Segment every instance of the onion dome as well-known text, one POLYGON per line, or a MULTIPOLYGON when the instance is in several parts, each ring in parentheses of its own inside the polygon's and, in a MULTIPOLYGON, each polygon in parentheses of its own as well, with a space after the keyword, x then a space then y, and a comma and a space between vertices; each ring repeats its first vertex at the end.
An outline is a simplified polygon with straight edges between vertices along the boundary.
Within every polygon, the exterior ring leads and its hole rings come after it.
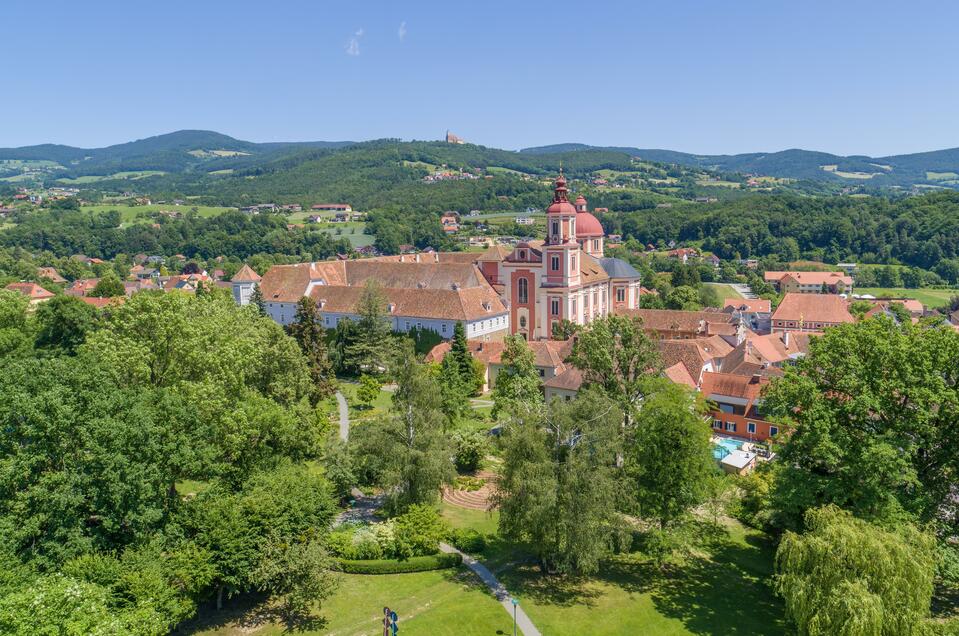
POLYGON ((566 179, 561 172, 555 183, 555 187, 553 203, 547 209, 547 214, 576 214, 576 209, 568 200, 568 191, 566 179))

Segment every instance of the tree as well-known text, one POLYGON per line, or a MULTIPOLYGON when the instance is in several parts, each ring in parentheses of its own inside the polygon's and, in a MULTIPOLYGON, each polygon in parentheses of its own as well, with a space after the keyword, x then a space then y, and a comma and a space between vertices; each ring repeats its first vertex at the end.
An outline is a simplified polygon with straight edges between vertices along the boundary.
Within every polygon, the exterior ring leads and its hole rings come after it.
POLYGON ((623 429, 628 430, 641 407, 642 401, 647 392, 650 379, 656 377, 661 369, 662 364, 656 346, 643 331, 640 322, 625 316, 611 315, 594 321, 581 330, 568 361, 582 371, 584 384, 598 384, 606 394, 618 404, 623 416, 623 429))
POLYGON ((561 321, 554 323, 551 335, 551 339, 566 341, 573 337, 577 332, 580 326, 569 320, 564 318, 561 321))
POLYGON ((647 395, 635 425, 635 431, 626 453, 626 471, 634 486, 637 508, 641 516, 657 520, 662 530, 706 499, 709 478, 716 472, 710 441, 711 433, 695 395, 682 386, 665 379, 658 379, 652 392, 647 395))
POLYGON ((386 371, 392 352, 393 344, 391 327, 384 313, 386 298, 379 284, 372 278, 367 280, 358 302, 356 311, 359 316, 351 340, 346 346, 346 358, 355 370, 362 373, 379 374, 386 371))
POLYGON ((909 525, 901 525, 889 530, 874 526, 834 506, 808 510, 805 518, 806 532, 801 535, 786 531, 776 554, 776 589, 785 601, 787 614, 802 636, 841 634, 873 634, 879 636, 904 636, 923 633, 923 622, 929 617, 935 561, 933 538, 909 525))
POLYGON ((390 414, 375 425, 365 452, 377 455, 382 462, 382 470, 377 479, 386 492, 386 508, 393 514, 406 511, 411 505, 436 501, 441 485, 451 483, 455 475, 451 459, 453 452, 448 437, 444 434, 445 418, 441 410, 440 392, 435 379, 425 366, 416 362, 411 351, 405 351, 396 365, 397 387, 393 395, 390 414))
POLYGON ((677 310, 696 311, 702 308, 699 299, 699 294, 694 287, 686 286, 681 286, 674 288, 667 293, 664 300, 667 309, 677 310))
POLYGON ((439 382, 442 396, 442 408, 450 422, 455 422, 469 413, 470 409, 469 399, 477 390, 472 356, 469 351, 464 327, 462 322, 456 322, 450 348, 444 357, 440 366, 439 382))
POLYGON ((72 296, 59 295, 40 305, 35 313, 38 327, 34 345, 37 349, 58 350, 72 356, 85 341, 88 334, 95 326, 97 315, 95 308, 72 296))
POLYGON ((87 294, 92 297, 106 298, 121 297, 125 295, 125 289, 123 284, 117 275, 111 271, 98 281, 94 288, 87 294))
POLYGON ((359 385, 356 391, 356 400, 365 408, 370 408, 380 392, 381 388, 380 382, 373 376, 364 374, 359 379, 359 385))
POLYGON ((31 326, 28 320, 27 311, 29 307, 29 299, 17 292, 0 289, 0 358, 29 354, 32 339, 31 326))
POLYGON ((313 393, 312 397, 314 404, 334 393, 334 379, 332 366, 328 356, 326 342, 326 334, 318 314, 316 302, 313 298, 305 296, 298 301, 293 322, 289 325, 289 333, 298 343, 307 360, 313 385, 313 393))
POLYGON ((279 536, 274 533, 267 538, 261 552, 258 564, 252 575, 259 589, 269 592, 273 597, 282 599, 280 607, 288 626, 293 627, 308 617, 313 608, 335 591, 338 581, 332 571, 334 563, 320 541, 313 539, 301 541, 279 536))
POLYGON ((254 307, 259 315, 263 316, 267 316, 265 301, 261 290, 259 284, 253 284, 253 291, 250 297, 249 304, 254 307))
POLYGON ((505 413, 518 414, 539 408, 543 402, 543 396, 540 384, 539 374, 535 366, 533 353, 521 336, 511 335, 505 337, 505 348, 501 356, 500 369, 496 376, 492 394, 494 405, 492 412, 494 419, 505 413))
POLYGON ((332 485, 335 494, 342 500, 350 497, 352 489, 357 485, 357 477, 354 469, 352 456, 348 444, 337 438, 329 443, 324 460, 325 475, 332 485))
POLYGON ((959 468, 959 366, 959 335, 948 329, 896 325, 885 316, 831 329, 811 343, 809 355, 785 369, 785 376, 769 387, 763 406, 768 414, 793 429, 782 446, 772 499, 778 524, 798 529, 806 509, 833 503, 866 519, 886 521, 908 518, 923 521, 949 517, 956 504, 950 496, 950 487, 959 468))
POLYGON ((617 451, 617 429, 621 418, 616 404, 595 390, 585 390, 571 403, 554 402, 546 412, 528 412, 517 422, 507 428, 504 437, 504 464, 493 499, 500 509, 499 532, 506 540, 527 542, 535 552, 543 573, 588 574, 596 571, 600 560, 609 553, 618 534, 618 520, 615 506, 617 495, 615 463, 617 451))

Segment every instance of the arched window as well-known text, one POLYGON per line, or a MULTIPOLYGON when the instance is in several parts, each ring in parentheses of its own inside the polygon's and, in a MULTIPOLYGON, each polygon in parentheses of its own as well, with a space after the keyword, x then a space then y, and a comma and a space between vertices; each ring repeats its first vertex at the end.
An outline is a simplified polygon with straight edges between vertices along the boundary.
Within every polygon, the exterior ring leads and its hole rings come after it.
POLYGON ((528 280, 525 278, 519 278, 518 281, 518 304, 528 304, 528 280))
POLYGON ((519 322, 520 328, 525 329, 527 325, 527 321, 525 316, 520 316, 519 322))

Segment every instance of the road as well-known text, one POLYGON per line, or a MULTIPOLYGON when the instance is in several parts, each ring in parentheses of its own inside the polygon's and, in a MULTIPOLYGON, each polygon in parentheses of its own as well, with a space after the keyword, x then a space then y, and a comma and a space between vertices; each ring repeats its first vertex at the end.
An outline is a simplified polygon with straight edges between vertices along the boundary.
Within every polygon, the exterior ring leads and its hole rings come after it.
POLYGON ((340 391, 336 391, 335 396, 337 401, 339 414, 339 430, 340 438, 344 441, 348 441, 350 428, 348 406, 345 397, 340 391))

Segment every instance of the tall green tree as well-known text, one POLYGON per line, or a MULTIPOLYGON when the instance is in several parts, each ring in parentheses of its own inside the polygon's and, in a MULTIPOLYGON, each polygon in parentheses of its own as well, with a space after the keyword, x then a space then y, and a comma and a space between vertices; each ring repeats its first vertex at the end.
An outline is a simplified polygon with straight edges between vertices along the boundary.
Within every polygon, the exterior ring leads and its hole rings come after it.
POLYGON ((641 407, 650 382, 661 371, 662 363, 655 345, 643 331, 641 322, 625 316, 611 315, 593 321, 580 331, 568 361, 582 371, 584 384, 598 384, 610 398, 617 402, 623 415, 624 430, 630 429, 641 407))
POLYGON ((473 359, 469 351, 464 327, 462 322, 456 322, 450 349, 444 357, 440 366, 439 381, 442 397, 442 408, 447 417, 452 423, 469 414, 470 408, 469 398, 476 392, 476 376, 474 372, 473 359))
POLYGON ((0 289, 0 358, 30 354, 33 337, 33 329, 28 317, 29 300, 24 296, 17 292, 0 289))
POLYGON ((387 300, 381 286, 372 277, 366 283, 358 301, 357 308, 358 319, 350 341, 345 348, 345 359, 360 373, 379 374, 387 370, 393 351, 393 342, 391 326, 385 313, 387 300))
POLYGON ((658 521, 661 530, 682 517, 706 499, 710 477, 717 471, 712 455, 710 429, 705 420, 702 405, 698 403, 695 395, 684 387, 663 379, 657 379, 645 400, 626 451, 626 469, 640 516, 658 521))
POLYGON ((534 354, 522 337, 511 335, 505 338, 505 348, 501 356, 501 364, 495 379, 492 394, 494 405, 492 412, 494 418, 505 414, 520 414, 539 409, 543 404, 543 394, 539 374, 535 366, 534 354))
POLYGON ((617 492, 615 461, 618 449, 618 426, 621 419, 617 404, 595 390, 586 390, 570 403, 555 402, 544 412, 527 412, 522 419, 507 428, 504 437, 504 463, 494 500, 500 509, 499 532, 506 540, 527 542, 537 555, 543 573, 589 574, 596 571, 602 558, 608 555, 620 529, 616 509, 617 492))
POLYGON ((288 328, 291 336, 296 340, 307 360, 313 385, 312 399, 314 403, 333 394, 334 390, 334 378, 332 365, 329 359, 326 341, 326 334, 317 311, 317 304, 313 298, 305 296, 298 301, 294 319, 288 328))
POLYGON ((770 386, 763 405, 767 412, 793 429, 782 445, 773 494, 777 523, 799 529, 805 510, 832 503, 870 520, 893 520, 903 518, 925 521, 949 519, 957 504, 949 494, 959 472, 959 340, 959 334, 945 328, 898 326, 884 316, 831 329, 812 341, 808 356, 785 369, 785 376, 770 386))
POLYGON ((267 316, 265 301, 261 290, 259 284, 254 284, 252 292, 249 301, 249 305, 255 308, 258 314, 262 316, 267 316))
POLYGON ((807 510, 804 535, 786 531, 776 554, 776 589, 785 601, 787 614, 801 636, 824 636, 836 634, 866 634, 878 636, 907 636, 928 633, 923 626, 930 613, 935 562, 933 538, 906 524, 888 530, 870 524, 834 506, 807 510))
POLYGON ((364 452, 376 455, 382 463, 379 482, 386 492, 386 507, 392 514, 403 512, 414 504, 435 502, 442 485, 451 483, 455 475, 452 458, 454 452, 449 439, 444 433, 446 419, 441 409, 440 390, 434 377, 424 365, 417 363, 411 351, 405 351, 396 365, 397 387, 393 395, 390 414, 374 425, 369 443, 364 452))

